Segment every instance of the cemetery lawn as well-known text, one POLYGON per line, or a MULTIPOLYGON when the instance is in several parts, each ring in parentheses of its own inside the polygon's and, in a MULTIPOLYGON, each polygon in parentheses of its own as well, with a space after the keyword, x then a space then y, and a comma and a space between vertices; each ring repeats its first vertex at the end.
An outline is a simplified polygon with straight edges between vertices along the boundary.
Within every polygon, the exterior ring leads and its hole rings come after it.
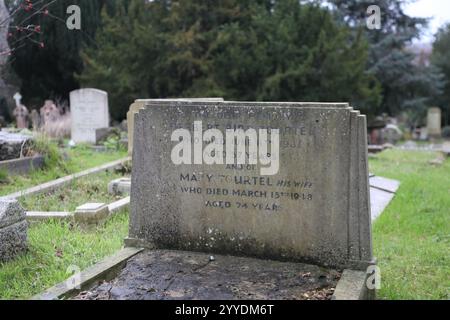
POLYGON ((108 184, 113 180, 123 177, 124 175, 108 171, 78 179, 76 179, 67 185, 54 191, 37 195, 24 197, 19 198, 19 202, 26 211, 57 212, 73 212, 78 207, 86 203, 102 203, 109 204, 126 196, 117 197, 108 193, 108 184))
POLYGON ((127 152, 122 150, 103 152, 96 152, 87 146, 82 145, 64 151, 68 159, 59 161, 60 162, 53 161, 45 168, 41 170, 37 170, 29 175, 21 176, 6 177, 6 182, 4 176, 0 180, 0 196, 4 196, 16 192, 47 182, 75 173, 82 171, 123 158, 127 157, 127 152))
POLYGON ((100 261, 105 257, 113 254, 123 246, 123 241, 128 233, 128 210, 124 210, 110 218, 103 226, 91 231, 84 231, 67 223, 52 221, 31 225, 28 233, 29 243, 29 252, 13 261, 0 266, 0 299, 27 299, 69 278, 74 270, 82 270, 100 261))
POLYGON ((442 166, 432 166, 428 162, 438 157, 436 152, 420 152, 393 150, 388 150, 370 159, 370 171, 376 175, 399 180, 401 185, 396 196, 389 206, 373 225, 374 254, 378 260, 378 264, 381 270, 381 289, 378 293, 378 299, 449 299, 450 287, 450 162, 449 158, 442 166))

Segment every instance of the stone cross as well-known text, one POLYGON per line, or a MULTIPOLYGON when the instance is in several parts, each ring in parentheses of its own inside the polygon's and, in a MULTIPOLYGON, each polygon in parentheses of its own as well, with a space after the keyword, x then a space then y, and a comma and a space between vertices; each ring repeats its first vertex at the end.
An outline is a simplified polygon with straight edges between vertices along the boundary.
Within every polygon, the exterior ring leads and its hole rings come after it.
POLYGON ((13 97, 15 101, 16 105, 16 107, 20 106, 21 104, 22 96, 18 91, 13 97))

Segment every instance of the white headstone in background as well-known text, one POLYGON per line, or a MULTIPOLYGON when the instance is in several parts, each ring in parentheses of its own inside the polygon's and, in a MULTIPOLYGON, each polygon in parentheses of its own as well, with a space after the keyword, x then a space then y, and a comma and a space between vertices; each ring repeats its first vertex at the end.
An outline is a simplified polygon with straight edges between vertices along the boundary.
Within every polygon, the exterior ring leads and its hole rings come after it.
POLYGON ((79 143, 85 142, 90 143, 96 143, 96 129, 105 128, 109 127, 109 119, 108 96, 106 92, 96 89, 79 89, 71 92, 70 99, 72 122, 71 138, 74 142, 79 143))
POLYGON ((431 108, 429 110, 428 108, 427 126, 428 137, 440 137, 442 132, 441 129, 441 110, 438 108, 431 108))

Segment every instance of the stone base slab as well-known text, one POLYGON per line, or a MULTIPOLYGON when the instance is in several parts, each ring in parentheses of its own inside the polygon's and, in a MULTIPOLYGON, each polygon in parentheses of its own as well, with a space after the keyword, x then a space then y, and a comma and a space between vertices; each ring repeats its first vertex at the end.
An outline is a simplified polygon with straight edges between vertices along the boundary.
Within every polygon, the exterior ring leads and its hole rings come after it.
POLYGON ((26 215, 27 221, 32 222, 38 222, 50 220, 69 220, 73 219, 73 213, 67 212, 31 212, 31 211, 26 213, 26 215))
POLYGON ((131 178, 122 178, 111 181, 108 185, 108 193, 114 195, 128 195, 130 194, 131 186, 131 178))
POLYGON ((107 205, 103 203, 88 203, 77 208, 74 214, 74 218, 77 223, 86 225, 90 225, 102 223, 109 215, 109 209, 107 205))
POLYGON ((86 290, 99 283, 106 280, 113 279, 130 258, 142 251, 142 249, 132 248, 125 248, 116 253, 93 266, 73 276, 67 280, 58 284, 42 293, 31 298, 33 300, 54 300, 70 298, 77 294, 82 290, 86 290), (74 279, 79 279, 79 283, 75 283, 74 279))
POLYGON ((284 262, 201 253, 165 250, 145 250, 133 248, 126 248, 83 272, 78 276, 82 280, 78 289, 67 287, 67 281, 60 284, 35 297, 40 300, 57 299, 96 300, 176 300, 180 299, 195 300, 232 300, 236 299, 249 300, 257 299, 290 300, 338 300, 373 299, 374 295, 366 289, 365 284, 367 278, 364 271, 344 270, 343 274, 337 270, 322 268, 314 265, 284 262))
POLYGON ((43 156, 36 156, 34 157, 29 157, 23 158, 4 161, 0 161, 0 170, 6 171, 10 175, 29 174, 32 170, 36 170, 40 169, 44 166, 45 160, 43 156))
POLYGON ((100 300, 242 300, 330 300, 340 276, 340 272, 332 269, 326 269, 313 265, 228 256, 190 252, 165 250, 147 250, 130 259, 124 269, 112 281, 103 283, 87 292, 79 294, 75 299, 100 300))
POLYGON ((375 290, 368 289, 367 285, 368 275, 366 272, 354 270, 350 270, 346 269, 343 273, 339 282, 335 290, 332 300, 375 300, 375 290))

